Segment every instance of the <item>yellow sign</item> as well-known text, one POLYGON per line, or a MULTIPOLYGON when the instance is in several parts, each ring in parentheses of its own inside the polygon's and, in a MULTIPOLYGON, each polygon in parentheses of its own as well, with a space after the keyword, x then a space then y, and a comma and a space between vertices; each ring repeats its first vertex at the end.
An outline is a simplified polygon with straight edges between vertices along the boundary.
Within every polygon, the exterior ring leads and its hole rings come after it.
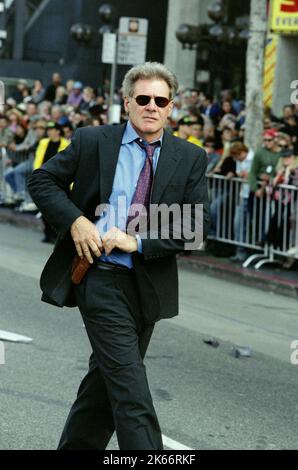
POLYGON ((276 58, 278 35, 274 34, 269 34, 266 39, 265 55, 264 60, 264 67, 263 88, 264 106, 271 107, 272 105, 274 82, 276 63, 276 58))
POLYGON ((298 0, 271 0, 271 30, 275 32, 286 34, 291 34, 295 33, 298 34, 298 0))

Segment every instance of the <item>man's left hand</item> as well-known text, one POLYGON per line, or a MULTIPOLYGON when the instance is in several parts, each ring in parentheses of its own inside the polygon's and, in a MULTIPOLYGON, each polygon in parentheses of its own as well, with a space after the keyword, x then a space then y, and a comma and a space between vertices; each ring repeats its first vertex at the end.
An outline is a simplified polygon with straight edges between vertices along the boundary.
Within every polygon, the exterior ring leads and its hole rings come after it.
POLYGON ((137 251, 137 240, 132 236, 127 234, 116 227, 112 227, 102 238, 102 242, 105 253, 108 256, 115 247, 126 253, 131 253, 137 251))

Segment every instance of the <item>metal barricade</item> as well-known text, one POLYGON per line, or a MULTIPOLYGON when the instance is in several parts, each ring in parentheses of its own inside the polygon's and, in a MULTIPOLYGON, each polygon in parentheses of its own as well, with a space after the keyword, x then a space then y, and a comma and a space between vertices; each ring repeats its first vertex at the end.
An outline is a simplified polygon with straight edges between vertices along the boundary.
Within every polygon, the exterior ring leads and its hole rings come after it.
POLYGON ((209 196, 211 204, 211 229, 209 238, 231 244, 257 250, 264 251, 262 244, 264 236, 264 232, 268 230, 270 209, 270 200, 266 197, 254 200, 250 200, 249 195, 249 190, 247 181, 240 178, 229 178, 219 175, 208 175, 209 196))
POLYGON ((245 248, 255 252, 243 262, 242 266, 247 267, 256 261, 255 268, 258 269, 266 263, 277 263, 279 256, 287 257, 291 256, 298 258, 298 188, 294 186, 280 185, 272 191, 269 186, 264 188, 264 193, 262 197, 257 198, 254 194, 250 193, 247 181, 240 178, 229 178, 219 175, 207 175, 211 209, 211 229, 208 238, 214 240, 245 248))
POLYGON ((272 235, 271 245, 273 254, 279 256, 287 257, 291 256, 298 259, 298 188, 295 186, 281 184, 276 189, 273 194, 271 206, 271 225, 269 231, 272 235))
POLYGON ((23 150, 21 151, 12 151, 2 148, 2 155, 0 167, 0 183, 1 203, 5 205, 14 205, 21 201, 26 203, 31 201, 31 199, 27 187, 27 182, 28 176, 32 173, 32 169, 34 156, 33 152, 23 150))

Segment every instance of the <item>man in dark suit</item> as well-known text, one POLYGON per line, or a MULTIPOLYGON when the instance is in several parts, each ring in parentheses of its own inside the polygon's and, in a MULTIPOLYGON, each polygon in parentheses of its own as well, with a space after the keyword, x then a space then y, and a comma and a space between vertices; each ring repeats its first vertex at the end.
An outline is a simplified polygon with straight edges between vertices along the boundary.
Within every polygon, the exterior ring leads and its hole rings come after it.
POLYGON ((147 63, 133 67, 128 72, 123 81, 124 105, 130 119, 126 125, 78 129, 69 147, 52 158, 40 169, 34 172, 29 182, 29 188, 33 199, 58 235, 54 251, 47 263, 41 277, 43 300, 58 306, 79 306, 93 351, 89 361, 89 370, 79 388, 77 398, 70 411, 57 449, 105 449, 115 429, 120 449, 163 449, 161 432, 149 389, 143 360, 156 322, 162 318, 169 318, 178 314, 178 283, 176 254, 185 250, 189 244, 184 233, 176 235, 172 221, 169 225, 169 237, 162 237, 159 224, 153 238, 138 216, 138 211, 133 212, 133 207, 149 209, 149 203, 166 206, 187 204, 191 209, 190 222, 195 223, 195 205, 203 204, 204 236, 206 235, 209 219, 205 172, 207 160, 204 150, 171 135, 163 130, 172 109, 172 101, 178 86, 176 78, 163 64, 147 63), (71 283, 71 267, 75 253, 88 259, 92 266, 78 286, 71 283))

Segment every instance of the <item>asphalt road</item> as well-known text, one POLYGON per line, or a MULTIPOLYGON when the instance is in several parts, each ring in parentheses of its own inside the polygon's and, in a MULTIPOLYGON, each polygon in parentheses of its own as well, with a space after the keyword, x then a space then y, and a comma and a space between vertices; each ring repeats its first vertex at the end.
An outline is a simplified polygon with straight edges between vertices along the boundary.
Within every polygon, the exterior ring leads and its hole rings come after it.
MULTIPOLYGON (((298 365, 290 364, 291 342, 298 339, 298 308, 296 300, 180 269, 180 315, 171 320, 163 320, 157 323, 145 360, 151 390, 167 448, 216 449, 298 449, 297 425, 298 411, 297 389, 298 385, 298 365), (252 357, 237 359, 230 354, 233 344, 252 347, 252 357), (207 345, 202 340, 210 336, 218 338, 220 344, 217 349, 207 345)), ((78 309, 59 309, 40 302, 39 277, 43 265, 52 248, 39 242, 40 234, 24 229, 0 224, 0 329, 33 337, 33 342, 29 344, 5 342, 5 364, 0 366, 0 449, 55 449, 69 409, 75 397, 78 386, 87 369, 90 348, 78 309)), ((113 436, 108 449, 117 449, 117 440, 113 436)))

